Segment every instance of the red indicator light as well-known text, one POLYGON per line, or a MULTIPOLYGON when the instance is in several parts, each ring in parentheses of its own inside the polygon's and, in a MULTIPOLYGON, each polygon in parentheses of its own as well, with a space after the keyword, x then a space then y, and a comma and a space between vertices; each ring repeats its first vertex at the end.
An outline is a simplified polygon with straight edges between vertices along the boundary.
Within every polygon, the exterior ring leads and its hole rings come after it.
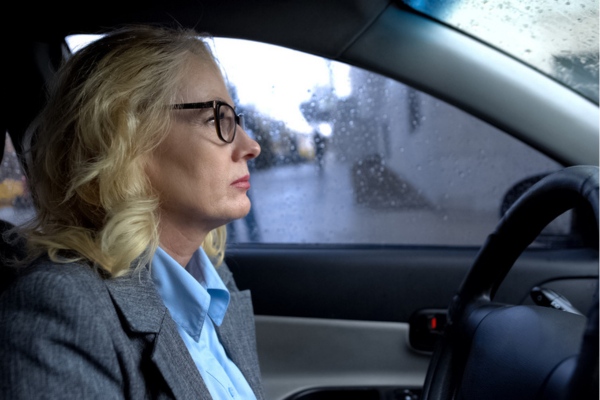
POLYGON ((434 316, 430 318, 430 329, 432 330, 436 330, 437 328, 437 318, 434 316))

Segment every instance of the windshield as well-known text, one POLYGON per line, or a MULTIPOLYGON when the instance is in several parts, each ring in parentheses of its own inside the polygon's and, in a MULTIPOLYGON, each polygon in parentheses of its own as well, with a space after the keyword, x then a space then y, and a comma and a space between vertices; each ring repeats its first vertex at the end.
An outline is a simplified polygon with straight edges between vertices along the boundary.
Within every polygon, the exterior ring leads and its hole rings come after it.
POLYGON ((598 104, 599 54, 598 0, 592 0, 403 0, 408 6, 433 18, 441 21, 494 46, 504 51, 559 81, 598 104))

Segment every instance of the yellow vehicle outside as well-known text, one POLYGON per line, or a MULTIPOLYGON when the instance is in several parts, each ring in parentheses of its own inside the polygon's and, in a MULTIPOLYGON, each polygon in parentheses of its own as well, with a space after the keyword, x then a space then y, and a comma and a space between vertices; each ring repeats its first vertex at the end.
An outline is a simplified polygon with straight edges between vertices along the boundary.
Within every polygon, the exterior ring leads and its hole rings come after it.
POLYGON ((16 198, 25 194, 25 183, 21 180, 17 180, 8 178, 0 182, 0 206, 5 206, 12 205, 16 198))

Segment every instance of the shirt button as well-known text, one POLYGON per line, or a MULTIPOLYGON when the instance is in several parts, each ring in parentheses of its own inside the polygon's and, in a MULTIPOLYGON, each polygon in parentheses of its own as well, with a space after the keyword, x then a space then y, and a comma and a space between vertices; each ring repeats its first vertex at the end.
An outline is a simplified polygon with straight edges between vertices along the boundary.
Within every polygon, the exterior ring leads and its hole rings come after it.
POLYGON ((234 391, 232 387, 229 387, 228 389, 231 396, 233 399, 235 396, 234 391))

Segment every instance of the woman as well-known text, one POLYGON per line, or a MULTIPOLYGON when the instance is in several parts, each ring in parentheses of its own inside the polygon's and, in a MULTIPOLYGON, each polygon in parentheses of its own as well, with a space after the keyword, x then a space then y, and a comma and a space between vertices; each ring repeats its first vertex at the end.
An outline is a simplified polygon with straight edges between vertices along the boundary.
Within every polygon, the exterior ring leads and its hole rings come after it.
POLYGON ((221 264, 224 256, 225 224, 246 215, 250 209, 248 161, 260 154, 260 147, 242 128, 218 66, 206 44, 192 31, 140 26, 113 31, 72 56, 59 71, 47 105, 36 122, 26 160, 30 187, 38 216, 22 231, 28 246, 27 267, 21 268, 15 282, 3 293, 0 303, 0 398, 179 398, 254 399, 263 397, 257 358, 250 293, 238 291, 227 267, 221 264))

